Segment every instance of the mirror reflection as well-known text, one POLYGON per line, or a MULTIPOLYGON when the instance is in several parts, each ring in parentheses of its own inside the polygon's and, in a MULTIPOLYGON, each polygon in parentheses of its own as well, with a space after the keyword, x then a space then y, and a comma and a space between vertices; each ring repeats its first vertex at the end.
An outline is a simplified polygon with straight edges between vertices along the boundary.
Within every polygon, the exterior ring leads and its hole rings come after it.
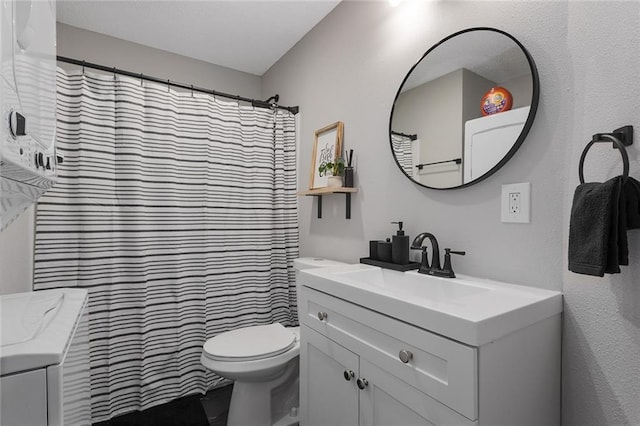
POLYGON ((515 152, 524 139, 533 121, 538 99, 538 79, 535 65, 527 51, 511 36, 501 31, 488 28, 475 28, 453 34, 430 49, 410 71, 398 91, 390 117, 390 138, 392 150, 398 165, 409 178, 423 186, 439 189, 463 187, 484 179, 500 168, 515 152))

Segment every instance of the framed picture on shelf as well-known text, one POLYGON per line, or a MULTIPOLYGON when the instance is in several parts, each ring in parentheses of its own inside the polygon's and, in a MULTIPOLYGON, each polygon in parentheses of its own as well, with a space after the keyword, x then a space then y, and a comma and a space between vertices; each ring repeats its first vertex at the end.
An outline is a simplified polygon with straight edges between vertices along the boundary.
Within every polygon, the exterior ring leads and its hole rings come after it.
POLYGON ((314 144, 313 148, 311 170, 310 189, 322 188, 328 186, 328 176, 326 172, 323 173, 319 171, 321 165, 333 161, 341 155, 344 128, 344 124, 338 121, 315 131, 314 144))

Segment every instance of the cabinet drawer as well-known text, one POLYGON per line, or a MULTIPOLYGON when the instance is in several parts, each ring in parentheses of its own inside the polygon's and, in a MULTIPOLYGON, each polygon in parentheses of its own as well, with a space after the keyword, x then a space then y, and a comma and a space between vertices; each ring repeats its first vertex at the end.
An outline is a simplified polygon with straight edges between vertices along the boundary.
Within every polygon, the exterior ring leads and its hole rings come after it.
POLYGON ((451 340, 335 297, 301 286, 299 289, 300 321, 315 330, 347 348, 405 382, 472 420, 477 419, 477 349, 451 340), (411 352, 412 356, 406 364, 399 357, 401 351, 411 352))

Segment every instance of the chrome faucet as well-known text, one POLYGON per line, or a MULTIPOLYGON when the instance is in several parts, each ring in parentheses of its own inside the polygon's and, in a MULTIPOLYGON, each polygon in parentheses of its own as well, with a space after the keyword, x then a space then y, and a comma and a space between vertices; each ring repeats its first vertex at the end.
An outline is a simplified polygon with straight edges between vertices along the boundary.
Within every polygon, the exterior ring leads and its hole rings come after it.
POLYGON ((421 263, 418 272, 420 273, 432 275, 440 277, 455 278, 455 274, 452 268, 451 261, 451 254, 465 255, 467 253, 463 251, 454 251, 449 248, 445 248, 445 258, 444 267, 440 268, 439 246, 437 240, 433 234, 425 232, 418 235, 414 240, 411 246, 411 249, 422 251, 421 263), (427 247, 423 247, 422 245, 425 238, 430 240, 432 248, 432 258, 431 265, 429 265, 427 251, 427 247))

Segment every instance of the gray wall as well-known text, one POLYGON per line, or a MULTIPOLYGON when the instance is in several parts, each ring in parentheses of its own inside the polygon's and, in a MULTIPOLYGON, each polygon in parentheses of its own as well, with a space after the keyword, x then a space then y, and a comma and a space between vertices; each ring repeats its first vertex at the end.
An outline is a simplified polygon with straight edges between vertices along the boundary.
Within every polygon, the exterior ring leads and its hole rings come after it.
MULTIPOLYGON (((565 291, 565 314, 563 384, 564 388, 563 425, 639 425, 640 417, 640 231, 630 231, 630 266, 614 277, 592 278, 567 272, 568 221, 580 153, 592 134, 630 123, 640 132, 640 83, 636 76, 640 68, 640 2, 404 2, 394 9, 386 2, 346 2, 342 3, 263 77, 263 94, 277 90, 288 103, 301 105, 299 189, 307 189, 313 131, 339 119, 345 123, 345 147, 356 151, 356 184, 360 191, 353 197, 352 220, 344 220, 344 196, 323 197, 323 219, 315 218, 316 201, 309 197, 300 198, 301 255, 317 255, 353 262, 368 254, 368 241, 392 235, 391 220, 404 220, 409 236, 422 231, 433 231, 443 246, 466 250, 468 255, 454 259, 458 272, 539 287, 565 291), (387 134, 390 105, 405 74, 426 49, 450 33, 472 26, 494 26, 515 35, 528 49, 538 65, 541 83, 540 107, 530 135, 513 159, 493 177, 469 188, 452 191, 427 190, 408 181, 392 160, 387 134), (532 223, 521 225, 500 223, 500 193, 502 183, 532 182, 532 223)), ((585 168, 594 180, 621 173, 621 163, 616 153, 604 146, 594 149, 585 168)), ((640 138, 628 149, 635 177, 640 178, 640 138)))
POLYGON ((531 103, 532 91, 532 87, 530 83, 531 80, 529 76, 522 76, 516 78, 498 83, 498 85, 507 88, 513 97, 513 109, 519 108, 525 106, 529 106, 531 103))
MULTIPOLYGON (((447 160, 462 156, 463 139, 463 70, 459 69, 420 85, 399 95, 395 104, 393 130, 407 134, 417 134, 419 142, 420 163, 428 163, 447 160)), ((428 166, 418 173, 420 182, 430 187, 447 187, 460 185, 462 181, 462 167, 453 163, 428 166)))
MULTIPOLYGON (((495 83, 464 68, 461 68, 401 93, 395 101, 393 123, 393 130, 407 134, 417 134, 419 142, 420 163, 431 163, 463 157, 465 125, 467 121, 481 116, 481 98, 495 83)), ((463 166, 452 163, 447 163, 428 166, 419 171, 419 182, 427 186, 437 188, 447 188, 461 185, 463 178, 463 166)))
MULTIPOLYGON (((107 66, 120 68, 125 70, 171 80, 200 87, 213 89, 231 94, 238 94, 245 97, 254 98, 261 98, 261 78, 252 74, 246 73, 215 65, 202 61, 123 40, 60 23, 57 23, 57 54, 63 56, 107 66)), ((79 68, 71 65, 59 63, 62 68, 79 68)))
MULTIPOLYGON (((563 289, 566 301, 565 310, 564 380, 566 425, 640 425, 640 230, 629 231, 630 267, 622 267, 622 274, 601 279, 576 275, 563 268, 563 289)), ((568 220, 573 190, 578 181, 575 172, 588 135, 600 129, 608 130, 627 124, 633 125, 636 132, 633 145, 628 148, 631 165, 631 175, 640 180, 640 82, 638 75, 640 68, 640 3, 569 2, 567 48, 557 54, 567 55, 570 62, 566 73, 571 76, 572 84, 566 94, 572 97, 571 109, 559 117, 556 126, 568 126, 564 166, 572 172, 563 187, 563 254, 567 248, 568 220), (603 34, 600 28, 619 28, 624 30, 603 34)), ((598 180, 621 173, 622 168, 619 154, 602 143, 595 151, 590 150, 585 166, 585 179, 598 180)))
POLYGON ((462 82, 463 86, 462 113, 462 128, 463 140, 461 143, 464 147, 464 128, 468 120, 482 117, 481 101, 486 93, 498 84, 466 69, 464 69, 462 82))
POLYGON ((299 187, 306 190, 314 130, 337 120, 345 122, 345 148, 354 148, 356 155, 355 170, 359 192, 353 197, 352 220, 344 220, 344 197, 323 197, 323 220, 315 218, 315 200, 311 197, 300 198, 301 251, 303 255, 316 254, 353 262, 368 253, 368 241, 391 235, 394 228, 389 222, 403 219, 408 233, 414 236, 423 231, 432 231, 440 240, 441 246, 467 250, 467 256, 454 259, 458 271, 557 290, 561 289, 563 253, 561 245, 563 201, 564 161, 567 130, 566 121, 557 122, 561 113, 567 115, 573 107, 570 97, 556 95, 571 86, 569 74, 561 70, 569 68, 566 56, 549 50, 566 43, 567 4, 563 3, 526 4, 513 2, 500 3, 501 7, 492 7, 484 2, 403 2, 395 9, 386 2, 347 2, 342 3, 268 72, 263 77, 263 91, 279 90, 282 97, 301 107, 299 187), (410 183, 397 167, 391 155, 388 137, 388 118, 395 94, 407 71, 428 48, 448 34, 464 28, 479 25, 500 27, 511 33, 532 51, 542 73, 542 104, 529 138, 508 164, 494 177, 468 188, 450 191, 429 190, 410 183), (524 225, 499 223, 501 183, 532 182, 532 223, 524 225))

